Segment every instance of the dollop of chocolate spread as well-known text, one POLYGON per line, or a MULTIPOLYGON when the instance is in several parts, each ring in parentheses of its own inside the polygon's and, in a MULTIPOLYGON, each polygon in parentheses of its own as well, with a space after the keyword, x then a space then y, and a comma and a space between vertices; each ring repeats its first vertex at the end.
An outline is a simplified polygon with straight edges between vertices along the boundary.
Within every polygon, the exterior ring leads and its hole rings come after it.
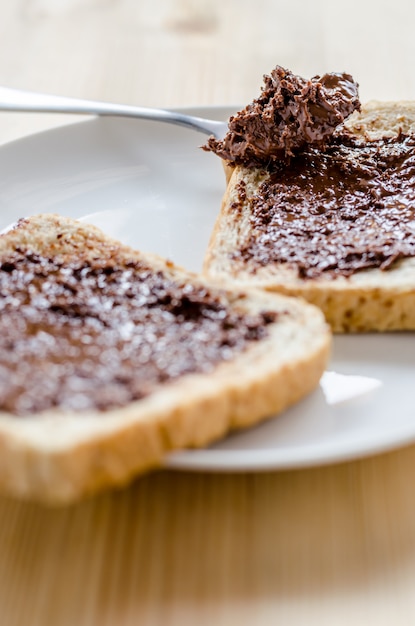
POLYGON ((174 282, 162 272, 155 272, 144 264, 134 261, 119 265, 104 261, 64 263, 28 252, 17 252, 1 259, 0 272, 0 409, 22 416, 54 408, 73 411, 92 410, 102 411, 122 406, 146 396, 158 385, 190 373, 211 371, 216 364, 229 359, 268 333, 267 325, 276 319, 276 314, 266 313, 255 315, 243 314, 230 307, 221 293, 190 284, 174 282))
POLYGON ((210 137, 204 149, 215 153, 223 159, 235 165, 243 165, 248 167, 265 166, 290 156, 310 145, 318 145, 321 149, 337 127, 354 111, 360 109, 358 94, 358 86, 350 75, 345 73, 329 73, 306 80, 277 65, 270 75, 265 76, 261 96, 229 120, 229 129, 224 139, 220 140, 210 137))
MULTIPOLYGON (((415 256, 415 135, 403 135, 371 141, 362 140, 346 133, 339 133, 324 152, 312 147, 291 159, 289 163, 280 163, 271 169, 255 195, 249 198, 250 218, 253 231, 252 237, 236 255, 248 262, 251 267, 288 262, 302 278, 346 276, 367 268, 387 269, 398 259, 415 256)), ((240 202, 234 203, 234 210, 240 210, 247 192, 243 182, 239 188, 240 202)))

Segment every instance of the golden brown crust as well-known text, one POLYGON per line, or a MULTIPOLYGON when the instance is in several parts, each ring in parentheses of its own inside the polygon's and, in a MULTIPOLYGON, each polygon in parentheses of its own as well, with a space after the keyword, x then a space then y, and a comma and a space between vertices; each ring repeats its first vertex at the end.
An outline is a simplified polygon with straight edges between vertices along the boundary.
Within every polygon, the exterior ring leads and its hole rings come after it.
MULTIPOLYGON (((237 219, 230 208, 233 201, 237 200, 237 185, 242 179, 245 183, 248 197, 253 194, 265 175, 262 171, 237 167, 233 170, 211 238, 205 258, 204 273, 211 278, 232 280, 237 287, 247 286, 301 297, 321 308, 334 332, 384 331, 395 330, 415 330, 415 258, 410 258, 399 261, 386 271, 375 269, 364 270, 349 277, 309 279, 305 280, 298 277, 296 272, 282 265, 258 268, 231 256, 232 251, 238 250, 250 234, 248 202, 243 205, 237 219)), ((350 131, 369 139, 406 133, 415 132, 415 102, 370 102, 362 108, 362 112, 353 114, 345 124, 350 131)))
MULTIPOLYGON (((282 410, 312 390, 317 384, 327 361, 330 344, 330 334, 319 310, 298 300, 254 291, 244 294, 228 288, 227 297, 230 305, 253 313, 268 309, 282 312, 281 321, 270 325, 269 338, 257 342, 231 361, 222 363, 209 374, 192 374, 162 386, 144 399, 103 415, 95 412, 63 414, 56 410, 19 419, 5 413, 0 413, 0 489, 15 495, 50 502, 68 502, 109 485, 123 484, 139 473, 162 464, 165 455, 171 450, 205 445, 233 429, 248 426, 282 410)), ((0 254, 4 254, 18 246, 29 246, 35 252, 59 255, 63 260, 75 253, 85 258, 140 258, 173 277, 195 282, 206 282, 158 257, 138 253, 105 236, 97 228, 56 216, 47 215, 30 218, 0 239, 0 254)))

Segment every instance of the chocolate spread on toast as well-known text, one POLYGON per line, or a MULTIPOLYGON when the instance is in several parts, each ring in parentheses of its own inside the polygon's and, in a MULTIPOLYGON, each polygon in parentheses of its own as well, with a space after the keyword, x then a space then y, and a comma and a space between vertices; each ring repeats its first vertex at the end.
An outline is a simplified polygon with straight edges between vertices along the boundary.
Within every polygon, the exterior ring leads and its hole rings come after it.
POLYGON ((329 73, 306 80, 277 65, 270 75, 264 76, 264 85, 260 96, 229 120, 229 129, 224 139, 220 141, 211 136, 204 149, 213 151, 219 156, 232 164, 250 167, 267 165, 292 155, 310 145, 323 147, 336 128, 340 124, 354 111, 360 108, 358 96, 358 86, 350 75, 345 73, 329 73))
MULTIPOLYGON (((415 256, 415 136, 403 135, 371 141, 360 139, 345 131, 341 124, 353 111, 360 109, 357 85, 349 74, 327 74, 306 80, 278 66, 265 79, 262 95, 230 119, 228 132, 223 141, 210 138, 206 147, 233 165, 263 170, 268 174, 254 196, 248 199, 252 235, 234 255, 248 263, 252 272, 257 267, 283 263, 295 269, 301 278, 348 276, 360 270, 371 268, 387 269, 398 259, 415 256)), ((233 209, 238 210, 246 200, 247 190, 242 181, 239 185, 239 202, 234 203, 233 209)))
MULTIPOLYGON (((334 137, 324 152, 311 146, 287 162, 275 163, 253 197, 249 199, 252 236, 237 254, 249 263, 250 267, 287 263, 297 270, 301 278, 347 276, 359 270, 370 268, 388 269, 398 259, 415 256, 415 136, 411 135, 368 141, 343 133, 334 137)), ((246 189, 242 184, 240 202, 246 195, 246 189)))
POLYGON ((277 317, 271 313, 252 315, 241 313, 229 307, 221 293, 187 283, 181 284, 137 261, 119 264, 105 261, 63 263, 55 259, 17 250, 0 260, 0 410, 23 416, 54 408, 72 411, 95 410, 101 411, 126 405, 147 395, 158 385, 190 373, 211 371, 216 364, 229 359, 255 341, 267 335, 267 325, 277 317))

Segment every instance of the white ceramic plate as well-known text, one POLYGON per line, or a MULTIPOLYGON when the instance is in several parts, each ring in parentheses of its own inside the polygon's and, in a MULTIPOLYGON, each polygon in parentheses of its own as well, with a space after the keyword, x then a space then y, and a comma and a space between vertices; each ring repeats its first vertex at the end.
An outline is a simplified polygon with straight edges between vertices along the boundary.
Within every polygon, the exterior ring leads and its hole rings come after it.
MULTIPOLYGON (((105 118, 79 123, 25 138, 0 148, 0 230, 22 217, 41 212, 55 212, 91 222, 126 243, 138 248, 159 253, 192 270, 199 270, 224 189, 224 176, 219 159, 198 149, 205 137, 193 131, 153 122, 105 118)), ((308 398, 278 417, 250 430, 235 434, 207 449, 175 453, 166 461, 169 468, 236 471, 309 466, 359 457, 415 441, 415 333, 398 334, 339 337, 335 338, 333 358, 318 390, 308 398)), ((227 119, 232 111, 224 108, 188 110, 205 117, 227 119)))

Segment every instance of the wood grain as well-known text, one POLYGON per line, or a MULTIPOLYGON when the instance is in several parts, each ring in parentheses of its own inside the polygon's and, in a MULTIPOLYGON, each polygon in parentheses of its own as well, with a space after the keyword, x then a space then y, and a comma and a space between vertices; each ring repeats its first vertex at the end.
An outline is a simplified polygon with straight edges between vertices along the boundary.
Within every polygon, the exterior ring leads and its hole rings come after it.
MULTIPOLYGON (((173 625, 287 625, 411 624, 415 623, 415 507, 411 480, 415 465, 415 446, 352 463, 300 471, 232 475, 159 472, 139 480, 125 490, 110 492, 67 509, 51 509, 0 498, 0 624, 7 626, 173 625)), ((0 84, 67 95, 160 106, 245 103, 257 94, 262 75, 278 63, 306 76, 330 70, 349 70, 360 81, 362 98, 413 98, 415 93, 413 21, 415 10, 410 2, 350 1, 347 5, 320 0, 314 2, 258 0, 254 3, 235 0, 35 0, 0 0, 0 84)), ((72 120, 66 116, 1 114, 0 143, 72 120)))
POLYGON ((272 623, 325 624, 372 623, 381 624, 412 623, 396 621, 396 614, 414 618, 413 579, 415 553, 415 513, 410 476, 415 452, 413 447, 384 456, 322 469, 261 474, 213 475, 160 472, 141 479, 127 489, 107 493, 67 509, 49 509, 5 499, 1 500, 0 567, 0 603, 5 624, 54 624, 167 624, 265 624, 272 623))

